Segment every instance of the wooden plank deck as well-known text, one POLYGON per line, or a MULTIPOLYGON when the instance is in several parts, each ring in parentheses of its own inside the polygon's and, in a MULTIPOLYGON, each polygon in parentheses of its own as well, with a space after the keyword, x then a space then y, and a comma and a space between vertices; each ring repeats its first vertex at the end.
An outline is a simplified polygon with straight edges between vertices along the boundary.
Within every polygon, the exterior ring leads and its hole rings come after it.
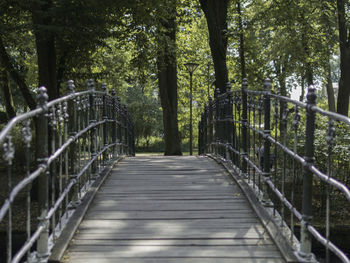
POLYGON ((86 263, 128 262, 133 263, 189 263, 280 262, 284 262, 282 256, 255 214, 240 190, 215 162, 203 157, 162 157, 143 157, 129 158, 121 162, 115 169, 97 194, 76 234, 64 256, 65 262, 86 263))

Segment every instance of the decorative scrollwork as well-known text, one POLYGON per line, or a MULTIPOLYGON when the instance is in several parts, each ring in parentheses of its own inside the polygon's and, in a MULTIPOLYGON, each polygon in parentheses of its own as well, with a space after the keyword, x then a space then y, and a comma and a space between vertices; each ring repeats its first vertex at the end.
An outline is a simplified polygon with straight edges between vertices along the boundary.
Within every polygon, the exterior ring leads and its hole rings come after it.
POLYGON ((3 158, 7 163, 8 165, 12 165, 12 161, 14 157, 15 151, 14 146, 12 142, 12 138, 11 135, 7 135, 4 143, 3 144, 3 158))
POLYGON ((48 98, 47 89, 43 86, 38 89, 37 101, 38 99, 38 106, 44 108, 42 109, 47 110, 47 104, 48 98))
POLYGON ((292 125, 293 123, 294 129, 296 129, 297 130, 299 126, 300 122, 300 116, 298 106, 295 106, 295 112, 293 116, 292 125))
POLYGON ((26 122, 25 120, 24 126, 22 128, 23 142, 25 143, 26 147, 30 147, 30 144, 32 140, 32 134, 30 125, 30 121, 29 118, 26 122))
POLYGON ((54 105, 50 110, 49 117, 49 124, 53 130, 56 130, 57 127, 56 112, 54 105))
POLYGON ((326 135, 325 139, 329 146, 334 145, 336 140, 336 130, 334 126, 334 122, 333 120, 329 120, 328 122, 328 126, 326 135))
POLYGON ((67 85, 67 92, 68 94, 72 94, 75 93, 75 85, 73 80, 68 80, 67 85))
POLYGON ((77 106, 77 111, 80 112, 82 108, 81 105, 81 100, 80 96, 77 96, 75 100, 75 102, 77 106))
POLYGON ((63 118, 65 122, 68 122, 69 116, 68 111, 68 107, 67 102, 64 102, 63 105, 63 109, 62 107, 63 111, 63 118))
POLYGON ((59 124, 63 122, 64 120, 63 112, 62 111, 62 107, 61 103, 59 104, 58 104, 56 113, 57 115, 57 119, 59 124))
POLYGON ((290 111, 287 106, 288 105, 285 105, 283 111, 282 116, 282 120, 281 120, 283 124, 286 124, 287 123, 290 111))

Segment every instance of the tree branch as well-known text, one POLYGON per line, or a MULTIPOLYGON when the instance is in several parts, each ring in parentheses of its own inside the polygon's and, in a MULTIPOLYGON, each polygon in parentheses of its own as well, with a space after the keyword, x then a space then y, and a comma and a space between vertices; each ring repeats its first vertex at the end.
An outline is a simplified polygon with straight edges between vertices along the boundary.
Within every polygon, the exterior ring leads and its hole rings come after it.
POLYGON ((3 66, 8 73, 9 73, 11 77, 15 82, 18 86, 27 104, 31 110, 32 110, 36 108, 36 103, 33 97, 30 92, 28 87, 25 82, 24 78, 21 76, 16 68, 11 62, 10 58, 7 52, 6 51, 2 38, 0 36, 0 61, 3 66))

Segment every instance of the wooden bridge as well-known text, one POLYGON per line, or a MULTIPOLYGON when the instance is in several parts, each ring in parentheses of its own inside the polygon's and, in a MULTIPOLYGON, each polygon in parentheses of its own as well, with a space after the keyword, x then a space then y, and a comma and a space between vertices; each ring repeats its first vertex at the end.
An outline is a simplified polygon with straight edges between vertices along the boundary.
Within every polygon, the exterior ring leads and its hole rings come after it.
POLYGON ((116 166, 97 194, 64 256, 64 262, 124 262, 192 262, 286 262, 282 254, 250 205, 243 193, 233 179, 214 161, 204 157, 138 157, 125 159, 116 166))
POLYGON ((209 100, 201 116, 198 133, 198 156, 176 157, 151 156, 135 157, 133 125, 127 109, 113 91, 108 95, 105 84, 99 92, 90 79, 87 91, 75 92, 74 81, 68 81, 68 95, 48 103, 45 87, 38 88, 38 108, 14 118, 0 132, 1 157, 0 168, 4 187, 0 193, 2 204, 0 208, 0 261, 10 263, 25 262, 128 262, 132 263, 253 262, 343 262, 350 263, 348 244, 332 240, 332 226, 347 223, 350 209, 349 170, 350 118, 316 107, 316 90, 310 86, 306 103, 273 94, 269 80, 264 81, 264 90, 249 90, 244 80, 241 90, 231 91, 229 84, 225 93, 216 92, 214 100, 209 100), (312 248, 316 244, 325 249, 315 258, 312 248))

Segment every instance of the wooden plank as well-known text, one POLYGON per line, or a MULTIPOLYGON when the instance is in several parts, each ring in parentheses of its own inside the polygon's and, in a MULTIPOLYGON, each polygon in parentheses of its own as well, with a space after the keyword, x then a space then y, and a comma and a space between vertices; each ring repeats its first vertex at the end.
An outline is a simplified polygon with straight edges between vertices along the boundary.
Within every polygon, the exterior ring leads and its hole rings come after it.
POLYGON ((122 203, 119 201, 107 200, 103 200, 94 202, 94 205, 98 206, 97 211, 105 210, 116 211, 148 211, 146 210, 158 211, 162 210, 167 211, 181 211, 188 210, 192 211, 201 210, 231 210, 233 209, 241 211, 251 211, 251 209, 245 205, 245 200, 240 200, 233 203, 212 203, 214 202, 207 203, 199 202, 183 203, 161 202, 163 203, 155 202, 144 202, 140 204, 139 202, 127 202, 122 203))
POLYGON ((208 231, 196 230, 191 230, 186 229, 185 228, 186 232, 179 232, 179 230, 174 230, 170 229, 159 233, 156 229, 147 231, 142 229, 137 229, 134 231, 130 231, 126 230, 125 232, 115 231, 102 231, 97 230, 93 232, 89 230, 89 232, 81 231, 83 232, 78 232, 75 238, 78 239, 120 239, 136 239, 140 240, 147 239, 230 239, 264 239, 269 238, 266 233, 258 230, 252 229, 241 229, 229 232, 224 230, 220 231, 215 229, 209 229, 208 231))
POLYGON ((108 185, 105 186, 125 186, 130 187, 130 185, 137 186, 141 186, 145 187, 152 186, 156 186, 160 187, 165 186, 170 184, 173 185, 180 186, 193 185, 206 186, 206 187, 215 185, 216 186, 229 186, 233 189, 236 187, 231 183, 228 182, 224 179, 222 179, 214 181, 209 181, 209 179, 201 180, 203 181, 193 180, 160 180, 150 180, 145 179, 141 180, 109 180, 108 185))
POLYGON ((218 226, 222 228, 230 227, 234 228, 238 228, 242 226, 248 225, 252 227, 255 226, 261 226, 260 221, 256 218, 243 218, 236 218, 234 219, 200 219, 176 220, 174 219, 166 220, 111 220, 101 219, 103 220, 95 220, 85 219, 81 224, 81 229, 88 227, 94 227, 99 228, 115 226, 119 227, 119 226, 127 228, 132 227, 145 227, 150 226, 155 227, 159 226, 166 227, 179 226, 183 228, 194 228, 218 226))
POLYGON ((119 258, 122 257, 126 258, 130 257, 134 258, 141 257, 151 257, 155 258, 170 257, 175 257, 180 255, 183 257, 228 257, 233 258, 237 257, 244 258, 264 257, 271 258, 279 258, 280 254, 274 245, 254 246, 249 245, 239 246, 204 246, 206 247, 198 246, 134 246, 130 247, 120 246, 105 246, 107 245, 97 246, 93 245, 77 246, 74 245, 70 247, 70 254, 73 255, 77 252, 98 253, 104 254, 108 253, 111 256, 119 258))
POLYGON ((219 210, 217 211, 213 210, 207 211, 196 211, 195 213, 191 211, 139 211, 141 212, 133 211, 124 212, 112 211, 107 210, 103 212, 94 210, 90 210, 87 214, 86 218, 91 219, 132 219, 136 220, 143 219, 193 219, 216 218, 247 218, 256 217, 252 211, 235 213, 235 210, 229 210, 223 211, 219 210))
POLYGON ((217 165, 201 157, 153 157, 131 158, 119 164, 96 197, 85 218, 78 230, 66 255, 66 262, 85 263, 93 262, 164 263, 197 263, 274 262, 284 262, 279 251, 254 213, 240 190, 217 165))
POLYGON ((201 226, 195 225, 155 224, 142 225, 140 224, 121 225, 116 225, 110 224, 107 228, 107 226, 102 227, 100 226, 82 226, 78 231, 89 231, 89 233, 104 233, 104 232, 113 234, 124 233, 152 233, 155 231, 172 234, 181 231, 185 231, 189 234, 192 233, 196 234, 200 232, 204 234, 210 233, 208 234, 223 232, 232 233, 230 232, 241 233, 257 233, 259 236, 265 233, 265 229, 259 224, 244 224, 242 223, 236 226, 223 226, 216 224, 201 226))
POLYGON ((203 246, 203 250, 207 246, 232 246, 255 245, 263 246, 266 245, 273 245, 274 243, 269 239, 159 239, 131 240, 109 239, 93 239, 95 240, 87 239, 74 239, 74 245, 93 245, 100 246, 98 245, 117 246, 203 246))
POLYGON ((65 262, 68 262, 68 260, 72 260, 69 262, 80 263, 180 263, 178 262, 185 263, 284 263, 285 261, 280 258, 237 258, 224 258, 220 257, 216 258, 212 257, 208 258, 198 257, 200 258, 190 257, 187 258, 183 257, 177 257, 165 258, 167 257, 159 258, 119 258, 111 257, 108 255, 89 253, 74 253, 74 255, 71 255, 69 259, 68 257, 65 262))

